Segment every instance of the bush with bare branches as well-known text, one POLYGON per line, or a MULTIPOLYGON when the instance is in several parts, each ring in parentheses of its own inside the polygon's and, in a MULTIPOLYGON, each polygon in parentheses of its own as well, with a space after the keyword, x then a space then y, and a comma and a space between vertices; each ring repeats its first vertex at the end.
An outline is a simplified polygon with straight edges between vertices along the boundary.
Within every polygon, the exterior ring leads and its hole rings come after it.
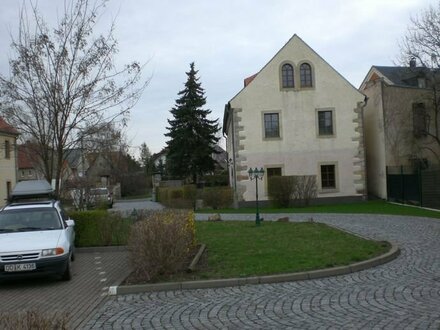
POLYGON ((309 205, 311 200, 317 196, 317 189, 316 176, 312 175, 305 175, 303 176, 274 176, 269 178, 268 185, 268 191, 269 199, 271 200, 275 207, 289 207, 292 203, 296 206, 305 206, 309 205))
POLYGON ((194 216, 192 212, 172 210, 153 212, 149 214, 142 220, 135 223, 132 227, 129 239, 129 245, 130 257, 133 268, 132 279, 139 281, 148 281, 156 279, 158 276, 174 274, 183 268, 192 248, 195 246, 195 229, 194 216))

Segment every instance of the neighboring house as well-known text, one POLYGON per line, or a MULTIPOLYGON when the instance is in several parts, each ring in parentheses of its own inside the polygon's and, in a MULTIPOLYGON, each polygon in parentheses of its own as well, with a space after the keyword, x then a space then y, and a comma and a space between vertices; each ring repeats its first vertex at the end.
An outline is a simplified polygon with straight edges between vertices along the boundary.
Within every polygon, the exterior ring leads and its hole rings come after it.
POLYGON ((0 116, 0 205, 4 205, 6 200, 9 196, 11 191, 15 185, 17 180, 16 175, 17 158, 16 145, 17 138, 19 134, 17 130, 10 125, 0 116))
POLYGON ((68 179, 70 180, 74 180, 78 178, 85 178, 87 170, 89 166, 85 154, 81 149, 77 148, 78 149, 67 149, 65 152, 65 157, 67 165, 70 170, 70 175, 68 179))
POLYGON ((17 158, 18 159, 17 164, 17 170, 18 168, 17 177, 17 181, 35 180, 39 180, 44 179, 44 176, 38 168, 38 166, 36 166, 37 162, 34 158, 35 152, 33 152, 33 145, 29 143, 26 143, 22 145, 18 145, 17 158))
POLYGON ((370 194, 382 198, 387 198, 387 166, 419 166, 425 167, 439 163, 440 150, 439 145, 427 133, 435 128, 433 100, 433 92, 430 82, 431 70, 423 67, 417 67, 415 60, 411 60, 409 67, 372 66, 361 85, 360 89, 369 99, 364 113, 366 145, 368 189, 370 194))
POLYGON ((151 158, 156 172, 161 172, 161 174, 164 174, 165 170, 166 158, 167 158, 168 150, 167 148, 163 148, 160 152, 157 153, 152 155, 151 158))
POLYGON ((341 199, 362 199, 365 193, 365 169, 362 127, 362 115, 365 97, 300 38, 295 34, 257 74, 245 79, 243 89, 229 101, 225 108, 223 123, 223 132, 227 137, 227 150, 230 160, 230 181, 239 202, 255 201, 255 182, 249 181, 248 172, 250 168, 264 168, 265 174, 259 190, 260 199, 267 200, 267 178, 276 175, 312 175, 317 178, 318 198, 341 199))
POLYGON ((116 153, 106 153, 105 155, 100 153, 88 153, 86 156, 88 165, 87 174, 88 179, 92 181, 98 187, 108 187, 116 183, 113 177, 115 172, 113 166, 119 165, 119 155, 116 153))
MULTIPOLYGON (((215 162, 215 168, 214 172, 218 172, 225 171, 227 168, 228 163, 226 151, 221 147, 219 145, 215 145, 214 148, 216 152, 211 155, 215 162)), ((165 168, 167 160, 168 150, 167 148, 163 148, 159 153, 153 154, 151 158, 156 172, 165 172, 165 168)))

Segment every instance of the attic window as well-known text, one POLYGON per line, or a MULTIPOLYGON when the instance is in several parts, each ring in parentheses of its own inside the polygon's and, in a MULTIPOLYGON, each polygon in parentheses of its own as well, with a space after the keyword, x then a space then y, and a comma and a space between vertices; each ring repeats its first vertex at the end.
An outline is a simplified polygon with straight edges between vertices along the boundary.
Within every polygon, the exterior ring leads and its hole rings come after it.
POLYGON ((301 87, 312 87, 312 70, 311 65, 307 63, 303 63, 300 67, 300 79, 301 87))
POLYGON ((281 71, 282 79, 282 88, 294 88, 294 70, 292 65, 290 64, 284 64, 282 67, 281 71))
POLYGON ((426 88, 426 79, 424 78, 418 78, 418 87, 421 88, 426 88))

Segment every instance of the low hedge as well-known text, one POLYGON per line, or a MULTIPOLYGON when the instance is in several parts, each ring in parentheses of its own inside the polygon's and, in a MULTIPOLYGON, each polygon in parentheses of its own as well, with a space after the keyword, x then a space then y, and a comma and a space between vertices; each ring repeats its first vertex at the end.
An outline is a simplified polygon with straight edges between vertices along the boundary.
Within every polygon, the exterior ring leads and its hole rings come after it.
POLYGON ((110 213, 104 210, 91 210, 89 211, 76 211, 68 213, 75 222, 75 246, 80 247, 106 246, 117 245, 126 245, 132 219, 125 219, 115 213, 110 213))
POLYGON ((183 208, 190 209, 194 208, 197 199, 202 199, 204 207, 207 207, 215 209, 222 208, 227 208, 231 206, 233 199, 233 195, 231 187, 224 186, 212 187, 207 187, 198 190, 195 185, 185 185, 181 187, 159 187, 157 195, 158 201, 169 208, 176 208, 181 209, 183 208))

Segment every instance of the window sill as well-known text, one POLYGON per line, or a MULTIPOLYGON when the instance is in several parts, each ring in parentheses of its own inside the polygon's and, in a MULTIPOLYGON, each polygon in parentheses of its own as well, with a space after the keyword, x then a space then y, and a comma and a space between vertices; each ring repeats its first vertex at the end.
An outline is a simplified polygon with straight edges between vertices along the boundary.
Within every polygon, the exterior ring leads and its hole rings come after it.
POLYGON ((279 141, 283 139, 280 137, 266 137, 262 139, 264 140, 262 141, 279 141))
POLYGON ((318 192, 321 194, 339 193, 339 189, 335 188, 320 188, 322 189, 318 192))
POLYGON ((336 135, 334 134, 330 135, 317 135, 317 138, 321 139, 325 139, 336 138, 336 135))

